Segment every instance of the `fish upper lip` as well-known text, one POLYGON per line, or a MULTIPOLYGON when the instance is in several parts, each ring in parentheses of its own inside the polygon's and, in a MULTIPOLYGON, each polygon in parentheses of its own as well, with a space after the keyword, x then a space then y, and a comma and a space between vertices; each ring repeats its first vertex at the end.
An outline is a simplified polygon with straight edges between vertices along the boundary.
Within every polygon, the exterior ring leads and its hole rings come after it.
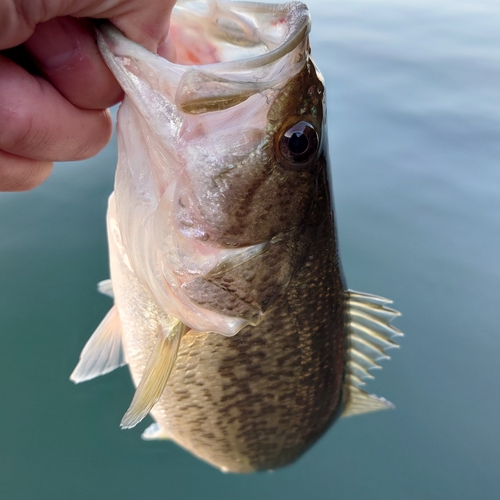
MULTIPOLYGON (((283 14, 283 20, 290 28, 288 33, 277 47, 261 55, 230 61, 226 61, 196 65, 208 70, 217 69, 217 71, 230 72, 255 69, 272 63, 280 59, 295 49, 299 44, 309 33, 311 24, 311 18, 310 13, 306 5, 300 2, 292 2, 285 4, 247 4, 243 2, 232 2, 244 5, 250 11, 256 8, 276 8, 274 15, 283 14)), ((118 35, 124 36, 122 32, 111 23, 100 21, 94 25, 99 38, 105 43, 114 55, 135 58, 132 54, 119 54, 113 48, 118 35)), ((182 68, 184 70, 194 66, 174 63, 158 55, 152 53, 140 45, 130 41, 140 53, 152 56, 166 62, 178 71, 182 68)))

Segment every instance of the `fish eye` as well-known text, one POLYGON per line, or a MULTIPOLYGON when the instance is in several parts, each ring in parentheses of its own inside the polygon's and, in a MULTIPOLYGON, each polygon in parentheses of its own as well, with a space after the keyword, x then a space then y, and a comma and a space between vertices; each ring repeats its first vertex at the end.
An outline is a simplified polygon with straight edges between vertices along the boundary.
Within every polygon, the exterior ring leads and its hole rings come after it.
POLYGON ((280 136, 277 144, 278 148, 279 157, 286 162, 285 167, 290 167, 294 169, 301 169, 307 166, 311 160, 315 157, 319 147, 319 137, 314 127, 306 121, 301 121, 288 128, 280 136))

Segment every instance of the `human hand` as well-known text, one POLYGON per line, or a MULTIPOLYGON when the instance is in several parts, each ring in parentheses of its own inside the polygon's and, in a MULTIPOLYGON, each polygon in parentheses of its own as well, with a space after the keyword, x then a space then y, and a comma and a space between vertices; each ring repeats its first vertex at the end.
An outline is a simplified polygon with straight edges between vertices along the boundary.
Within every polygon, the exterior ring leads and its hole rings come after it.
POLYGON ((52 171, 52 162, 78 160, 93 156, 107 144, 112 132, 111 117, 106 108, 120 101, 122 97, 121 89, 102 59, 96 45, 93 26, 87 18, 108 18, 131 39, 162 55, 167 55, 166 41, 170 16, 175 0, 0 0, 0 134, 0 191, 21 191, 30 189, 42 183, 52 171))

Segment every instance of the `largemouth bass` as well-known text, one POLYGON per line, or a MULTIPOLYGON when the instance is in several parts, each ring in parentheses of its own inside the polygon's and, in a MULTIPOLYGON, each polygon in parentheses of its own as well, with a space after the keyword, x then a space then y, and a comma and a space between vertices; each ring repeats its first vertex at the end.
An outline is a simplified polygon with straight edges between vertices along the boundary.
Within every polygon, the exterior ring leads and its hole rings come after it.
POLYGON ((311 59, 309 43, 310 15, 304 3, 270 4, 214 1, 179 1, 171 19, 171 37, 177 57, 172 63, 133 43, 111 25, 101 25, 98 36, 101 53, 126 93, 118 114, 119 155, 114 192, 110 198, 107 218, 111 279, 100 284, 100 290, 114 297, 115 304, 86 345, 71 379, 79 383, 128 363, 137 390, 121 426, 133 427, 149 413, 156 422, 144 432, 145 439, 170 439, 221 470, 241 473, 281 467, 293 462, 319 438, 338 417, 391 408, 390 402, 362 391, 363 378, 367 378, 400 332, 389 323, 399 313, 387 307, 388 299, 347 290, 340 267, 328 172, 324 81, 311 59))

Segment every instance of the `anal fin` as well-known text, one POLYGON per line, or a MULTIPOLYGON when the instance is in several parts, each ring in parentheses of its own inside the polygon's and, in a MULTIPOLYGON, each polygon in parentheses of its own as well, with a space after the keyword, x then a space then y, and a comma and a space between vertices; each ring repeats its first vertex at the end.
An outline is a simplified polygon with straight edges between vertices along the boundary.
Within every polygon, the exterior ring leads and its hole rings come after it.
POLYGON ((177 319, 160 331, 156 342, 132 401, 120 424, 122 428, 132 428, 146 416, 156 403, 161 396, 166 386, 169 377, 175 363, 180 342, 182 335, 187 331, 187 327, 177 319))
POLYGON ((346 294, 346 304, 348 320, 347 327, 348 355, 344 387, 345 401, 345 407, 342 416, 349 416, 386 409, 394 408, 393 404, 383 398, 368 394, 359 387, 365 385, 364 378, 374 378, 368 371, 372 369, 380 368, 379 359, 389 359, 385 350, 399 347, 392 339, 403 334, 389 323, 401 313, 386 306, 392 301, 381 297, 348 290, 346 294))
POLYGON ((122 331, 121 324, 117 308, 113 306, 99 325, 83 349, 78 363, 70 377, 73 382, 78 383, 86 381, 110 372, 126 363, 122 346, 122 331))

